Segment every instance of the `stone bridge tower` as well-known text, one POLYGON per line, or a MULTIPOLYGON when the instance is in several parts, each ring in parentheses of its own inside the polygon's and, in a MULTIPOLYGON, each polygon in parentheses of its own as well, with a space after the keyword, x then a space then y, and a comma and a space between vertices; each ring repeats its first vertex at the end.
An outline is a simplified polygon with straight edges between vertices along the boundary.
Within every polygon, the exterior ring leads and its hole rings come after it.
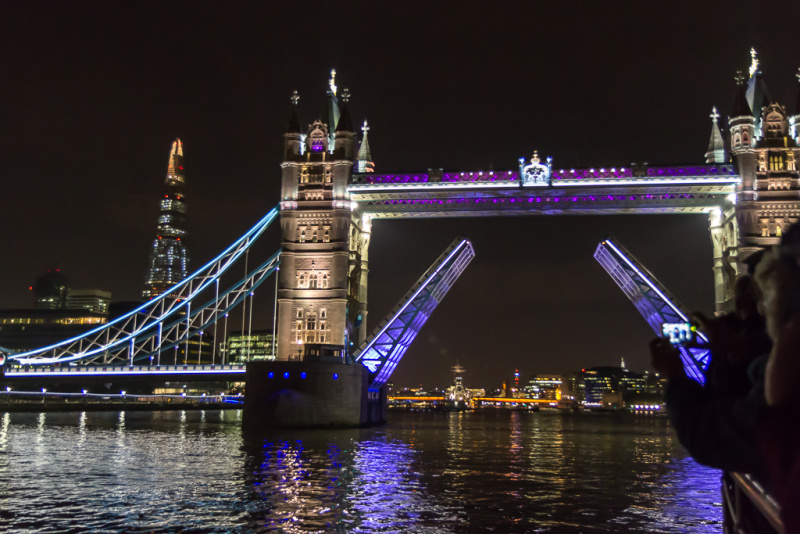
POLYGON ((717 122, 719 117, 715 107, 711 116, 713 121, 711 138, 706 156, 707 163, 726 163, 728 150, 741 181, 729 202, 720 211, 710 213, 710 226, 713 248, 715 295, 718 314, 733 309, 734 285, 737 277, 746 271, 745 263, 749 257, 758 251, 779 243, 784 230, 800 219, 800 175, 796 164, 800 156, 800 97, 791 117, 783 105, 772 98, 761 72, 755 51, 751 50, 752 59, 748 75, 737 73, 737 91, 728 121, 727 144, 723 138, 717 122))
POLYGON ((334 357, 347 359, 351 349, 364 338, 366 325, 366 249, 369 239, 368 220, 363 222, 349 199, 347 187, 350 182, 357 151, 357 139, 348 107, 349 94, 346 88, 338 98, 334 70, 329 83, 326 105, 326 122, 317 119, 306 129, 302 128, 297 108, 299 98, 296 91, 292 98, 293 108, 287 131, 284 136, 284 159, 282 166, 281 214, 282 256, 278 285, 277 360, 302 360, 334 357))

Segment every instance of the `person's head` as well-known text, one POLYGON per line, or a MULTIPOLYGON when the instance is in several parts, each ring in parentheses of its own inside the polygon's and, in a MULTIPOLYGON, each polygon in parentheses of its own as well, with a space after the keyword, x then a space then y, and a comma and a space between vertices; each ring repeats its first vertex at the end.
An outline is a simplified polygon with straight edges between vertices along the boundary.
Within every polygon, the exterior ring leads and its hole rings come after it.
POLYGON ((768 331, 773 340, 777 340, 777 335, 784 323, 794 315, 800 314, 800 225, 793 225, 785 234, 780 245, 765 255, 763 260, 758 264, 756 271, 756 280, 764 295, 764 303, 768 331))

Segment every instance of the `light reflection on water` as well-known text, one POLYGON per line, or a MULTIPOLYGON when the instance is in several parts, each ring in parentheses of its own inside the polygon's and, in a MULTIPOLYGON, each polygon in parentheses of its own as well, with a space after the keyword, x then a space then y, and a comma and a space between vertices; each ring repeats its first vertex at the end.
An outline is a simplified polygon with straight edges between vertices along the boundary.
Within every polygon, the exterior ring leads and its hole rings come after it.
POLYGON ((241 434, 241 413, 217 411, 17 414, 0 414, 0 531, 61 532, 418 532, 716 532, 720 531, 719 477, 716 471, 698 466, 680 450, 664 418, 618 414, 529 413, 487 410, 473 413, 392 413, 389 425, 373 429, 322 431, 275 431, 262 438, 245 441, 241 434))

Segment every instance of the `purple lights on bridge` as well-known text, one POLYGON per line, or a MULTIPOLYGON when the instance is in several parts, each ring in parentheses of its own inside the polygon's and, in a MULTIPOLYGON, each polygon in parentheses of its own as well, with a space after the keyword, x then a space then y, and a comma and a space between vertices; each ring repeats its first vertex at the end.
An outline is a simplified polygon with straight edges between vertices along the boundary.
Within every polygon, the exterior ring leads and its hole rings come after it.
MULTIPOLYGON (((664 178, 699 177, 736 177, 736 171, 732 165, 696 165, 692 166, 666 167, 648 167, 636 172, 631 168, 623 167, 618 168, 564 169, 553 170, 551 179, 553 183, 563 180, 605 180, 664 178)), ((463 183, 480 182, 485 183, 498 182, 519 181, 519 173, 515 171, 477 171, 471 172, 418 173, 414 174, 359 174, 353 176, 355 184, 403 184, 426 183, 463 183)))
POLYGON ((605 195, 557 196, 534 196, 519 198, 489 198, 423 199, 375 200, 370 203, 374 205, 441 205, 464 204, 506 204, 547 203, 578 203, 599 202, 659 200, 705 199, 714 197, 717 195, 685 193, 681 194, 653 194, 631 195, 605 195))

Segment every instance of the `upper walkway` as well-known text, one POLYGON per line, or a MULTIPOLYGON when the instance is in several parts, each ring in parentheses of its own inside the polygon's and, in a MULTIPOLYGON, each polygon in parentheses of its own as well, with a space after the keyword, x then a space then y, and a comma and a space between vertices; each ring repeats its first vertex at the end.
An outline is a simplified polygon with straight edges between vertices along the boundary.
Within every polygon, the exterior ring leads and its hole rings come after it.
POLYGON ((552 170, 548 178, 532 181, 522 171, 454 172, 432 171, 408 174, 355 174, 348 189, 352 201, 357 202, 362 211, 376 218, 414 218, 460 216, 483 216, 543 214, 707 213, 721 207, 741 181, 733 165, 696 165, 688 166, 552 170))

